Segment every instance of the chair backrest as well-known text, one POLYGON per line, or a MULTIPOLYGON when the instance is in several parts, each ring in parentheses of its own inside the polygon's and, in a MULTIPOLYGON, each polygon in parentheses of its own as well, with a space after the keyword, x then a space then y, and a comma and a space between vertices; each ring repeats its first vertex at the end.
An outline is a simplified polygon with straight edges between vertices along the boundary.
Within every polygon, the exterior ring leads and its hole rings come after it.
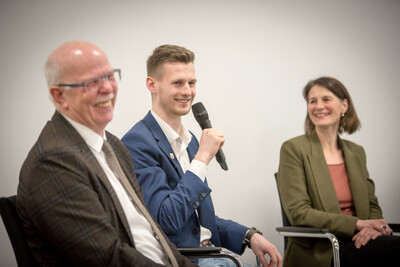
POLYGON ((16 211, 16 196, 15 195, 8 197, 0 197, 0 213, 10 240, 12 245, 18 266, 22 266, 33 267, 38 265, 32 255, 27 243, 20 219, 16 211))
MULTIPOLYGON (((282 226, 291 226, 290 222, 289 221, 285 211, 282 205, 279 189, 278 184, 278 174, 277 171, 274 175, 277 186, 278 193, 281 209, 282 222, 282 226)), ((286 235, 284 238, 284 248, 286 249, 287 244, 288 240, 288 238, 286 235)))

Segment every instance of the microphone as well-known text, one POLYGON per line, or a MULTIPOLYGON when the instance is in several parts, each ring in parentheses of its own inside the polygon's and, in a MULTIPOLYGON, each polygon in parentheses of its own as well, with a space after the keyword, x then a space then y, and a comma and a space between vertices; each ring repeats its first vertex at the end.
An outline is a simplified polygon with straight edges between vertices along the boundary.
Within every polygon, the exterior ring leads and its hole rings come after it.
MULTIPOLYGON (((207 112, 204 106, 201 102, 199 102, 192 105, 192 111, 196 120, 199 124, 202 130, 210 128, 212 128, 210 120, 207 112)), ((216 154, 215 156, 217 161, 220 165, 223 170, 228 170, 228 167, 226 161, 225 156, 222 150, 223 149, 219 149, 216 154)))

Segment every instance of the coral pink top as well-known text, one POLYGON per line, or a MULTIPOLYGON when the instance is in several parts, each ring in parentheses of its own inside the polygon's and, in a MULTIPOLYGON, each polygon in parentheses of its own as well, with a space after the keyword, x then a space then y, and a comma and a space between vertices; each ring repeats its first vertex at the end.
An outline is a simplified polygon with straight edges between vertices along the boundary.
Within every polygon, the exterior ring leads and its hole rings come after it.
POLYGON ((340 209, 341 207, 341 212, 348 215, 355 216, 354 203, 353 203, 346 167, 344 162, 339 164, 332 164, 328 165, 328 166, 339 203, 340 209))

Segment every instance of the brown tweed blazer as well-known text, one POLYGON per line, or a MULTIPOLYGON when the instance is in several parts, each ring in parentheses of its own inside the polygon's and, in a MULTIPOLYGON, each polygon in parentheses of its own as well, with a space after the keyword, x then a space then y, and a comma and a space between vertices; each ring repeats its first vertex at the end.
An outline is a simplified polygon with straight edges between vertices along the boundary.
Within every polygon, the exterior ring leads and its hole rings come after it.
MULTIPOLYGON (((135 244, 122 208, 118 199, 113 189, 101 167, 85 142, 75 129, 60 113, 56 111, 51 121, 47 123, 24 163, 21 170, 17 196, 17 210, 22 220, 23 226, 28 238, 28 243, 35 258, 42 266, 158 266, 154 262, 140 254, 135 248, 135 244)), ((113 148, 122 168, 135 190, 143 201, 141 189, 138 185, 129 153, 120 140, 107 132, 107 139, 113 148)), ((177 251, 175 246, 169 242, 180 266, 193 266, 191 262, 177 251)))
MULTIPOLYGON (((341 214, 340 208, 328 167, 325 160, 321 144, 315 131, 309 135, 303 135, 284 142, 281 148, 278 175, 278 185, 282 203, 291 225, 296 226, 305 226, 328 229, 340 239, 353 237, 357 219, 382 219, 382 212, 375 194, 374 182, 370 179, 366 164, 366 157, 364 149, 360 146, 347 140, 338 139, 339 144, 343 151, 351 191, 357 217, 341 214)), ((332 250, 329 240, 325 239, 297 238, 289 238, 284 257, 284 266, 329 267, 332 259, 332 250)))

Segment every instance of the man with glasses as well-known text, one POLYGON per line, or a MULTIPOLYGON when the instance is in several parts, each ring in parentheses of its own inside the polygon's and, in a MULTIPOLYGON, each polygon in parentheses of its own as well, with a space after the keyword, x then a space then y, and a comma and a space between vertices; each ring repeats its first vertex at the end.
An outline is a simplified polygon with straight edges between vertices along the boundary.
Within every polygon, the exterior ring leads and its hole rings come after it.
POLYGON ((106 125, 112 120, 121 70, 112 68, 104 52, 96 46, 86 42, 77 41, 66 43, 57 48, 49 57, 45 65, 45 72, 51 98, 57 111, 46 125, 24 163, 21 170, 17 196, 17 210, 22 222, 32 254, 39 264, 44 266, 193 266, 191 262, 180 254, 151 217, 143 204, 142 192, 137 182, 129 154, 120 140, 105 130, 106 125))

